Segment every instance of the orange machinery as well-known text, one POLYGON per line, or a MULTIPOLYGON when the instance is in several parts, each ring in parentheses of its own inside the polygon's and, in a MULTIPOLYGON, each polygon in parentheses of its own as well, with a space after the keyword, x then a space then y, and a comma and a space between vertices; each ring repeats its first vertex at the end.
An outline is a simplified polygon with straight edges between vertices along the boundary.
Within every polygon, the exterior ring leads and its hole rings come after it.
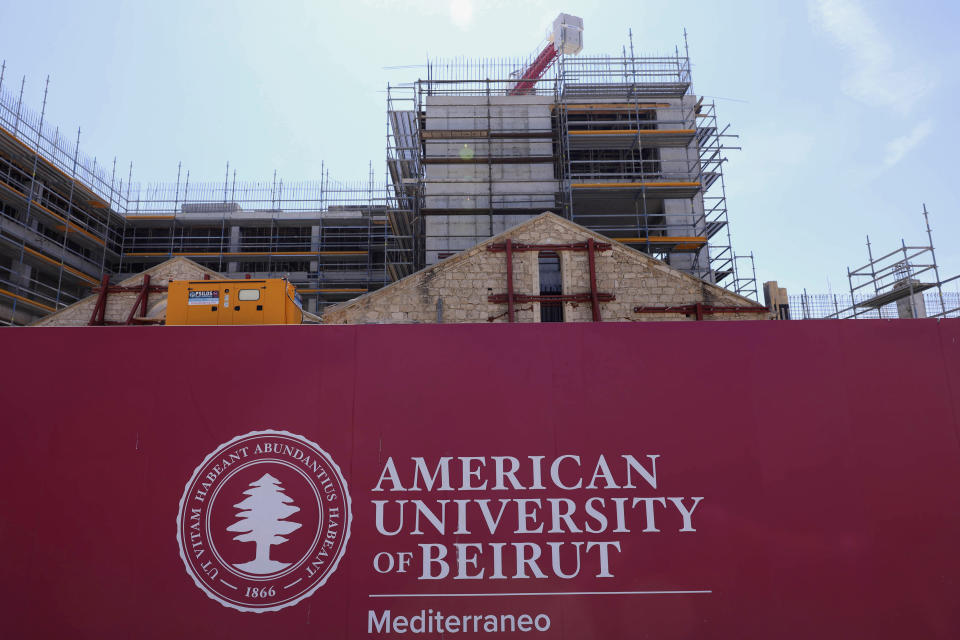
POLYGON ((285 279, 241 280, 217 280, 173 281, 169 282, 166 316, 166 325, 256 325, 301 324, 303 320, 302 301, 294 285, 285 279))

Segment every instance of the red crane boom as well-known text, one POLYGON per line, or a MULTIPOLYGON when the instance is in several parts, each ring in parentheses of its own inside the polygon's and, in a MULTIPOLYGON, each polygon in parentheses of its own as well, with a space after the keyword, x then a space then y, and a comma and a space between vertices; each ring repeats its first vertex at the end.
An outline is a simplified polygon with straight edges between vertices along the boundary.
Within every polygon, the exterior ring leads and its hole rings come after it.
POLYGON ((554 21, 550 35, 550 41, 516 81, 513 87, 508 90, 507 95, 524 95, 533 93, 536 84, 543 76, 561 53, 568 54, 578 54, 582 48, 582 40, 583 22, 581 18, 567 14, 561 12, 554 21))
POLYGON ((514 87, 508 91, 508 95, 525 95, 532 92, 536 84, 549 68, 556 59, 558 52, 552 43, 548 43, 545 47, 524 72, 522 76, 514 87))

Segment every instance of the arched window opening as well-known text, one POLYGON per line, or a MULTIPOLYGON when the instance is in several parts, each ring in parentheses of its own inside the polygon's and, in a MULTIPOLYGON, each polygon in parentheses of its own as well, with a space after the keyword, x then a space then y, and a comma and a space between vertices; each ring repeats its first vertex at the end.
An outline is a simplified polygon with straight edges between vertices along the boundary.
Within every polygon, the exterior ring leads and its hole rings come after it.
POLYGON ((538 255, 540 290, 540 296, 558 296, 556 301, 541 300, 540 311, 540 322, 563 322, 563 303, 559 298, 562 294, 562 278, 560 260, 558 253, 551 251, 541 251, 538 255))

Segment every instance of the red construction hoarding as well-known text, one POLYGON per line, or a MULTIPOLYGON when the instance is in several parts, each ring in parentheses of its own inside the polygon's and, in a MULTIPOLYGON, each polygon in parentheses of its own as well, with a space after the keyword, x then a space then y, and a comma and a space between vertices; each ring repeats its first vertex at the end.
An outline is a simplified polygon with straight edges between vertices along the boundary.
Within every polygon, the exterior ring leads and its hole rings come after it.
POLYGON ((960 638, 960 321, 725 322, 486 326, 198 327, 38 329, 0 331, 6 360, 2 375, 3 445, 0 449, 0 540, 3 588, 0 627, 3 637, 393 638, 406 637, 679 638, 960 638))

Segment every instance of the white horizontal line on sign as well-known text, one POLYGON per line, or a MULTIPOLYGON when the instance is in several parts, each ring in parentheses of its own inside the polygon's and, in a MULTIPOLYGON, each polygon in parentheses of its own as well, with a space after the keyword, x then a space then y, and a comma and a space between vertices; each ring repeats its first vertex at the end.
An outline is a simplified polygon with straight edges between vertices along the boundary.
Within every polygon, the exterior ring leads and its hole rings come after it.
POLYGON ((604 591, 564 592, 524 592, 502 593, 442 593, 388 594, 370 594, 369 598, 434 597, 503 597, 526 596, 553 596, 572 595, 577 596, 600 595, 674 595, 697 594, 711 594, 713 590, 659 590, 655 591, 604 591))

